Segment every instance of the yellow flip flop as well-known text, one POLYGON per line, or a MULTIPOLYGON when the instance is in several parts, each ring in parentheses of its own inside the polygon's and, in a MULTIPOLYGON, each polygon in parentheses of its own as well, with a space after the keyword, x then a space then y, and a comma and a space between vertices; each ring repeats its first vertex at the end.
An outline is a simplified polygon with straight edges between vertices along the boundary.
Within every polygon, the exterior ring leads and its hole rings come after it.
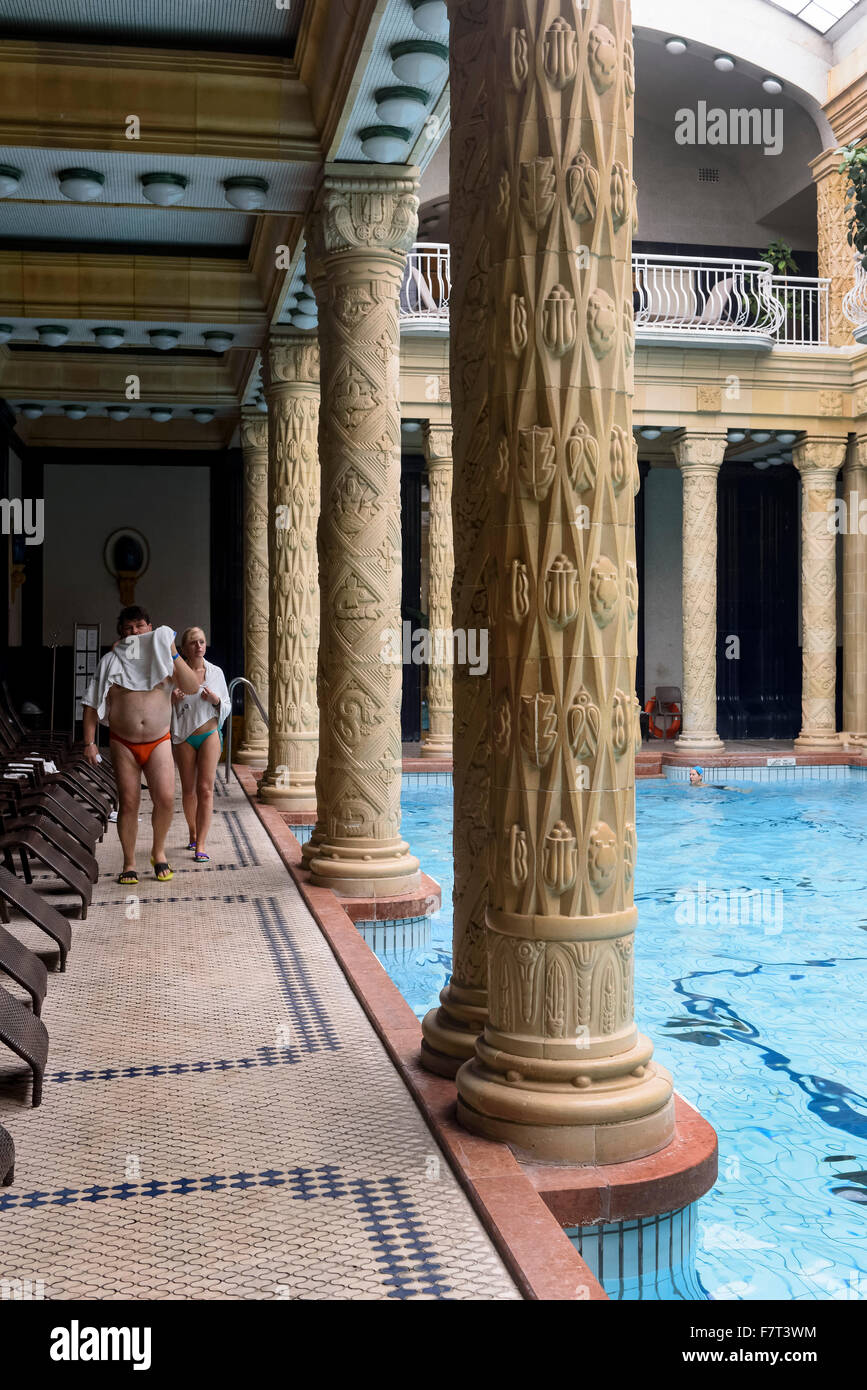
POLYGON ((164 861, 157 863, 152 855, 151 857, 151 863, 154 869, 155 878, 160 882, 167 882, 172 879, 174 875, 170 865, 164 861))

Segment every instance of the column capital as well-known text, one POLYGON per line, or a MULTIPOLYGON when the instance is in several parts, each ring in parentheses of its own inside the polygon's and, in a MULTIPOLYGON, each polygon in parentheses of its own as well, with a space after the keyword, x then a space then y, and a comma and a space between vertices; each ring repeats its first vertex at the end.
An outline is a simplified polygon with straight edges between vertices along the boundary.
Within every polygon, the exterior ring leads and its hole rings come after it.
POLYGON ((680 469, 711 471, 717 473, 723 461, 727 443, 727 432, 693 432, 684 434, 674 441, 673 449, 676 463, 680 469))
POLYGON ((427 421, 423 429, 425 454, 429 470, 438 467, 451 467, 453 455, 453 433, 450 426, 434 425, 427 421))
POLYGON ((413 166, 359 166, 355 164, 328 164, 319 189, 307 231, 307 263, 312 276, 329 257, 355 250, 368 253, 374 251, 405 256, 415 240, 418 223, 418 169, 413 166))
POLYGON ((240 418, 240 431, 241 445, 243 450, 268 449, 268 416, 259 411, 252 409, 243 409, 240 418))
POLYGON ((836 474, 846 461, 847 445, 847 438, 814 436, 800 441, 793 446, 793 462, 806 485, 813 478, 821 474, 836 474))
POLYGON ((288 384, 305 382, 318 385, 320 378, 320 352, 317 338, 308 333, 274 334, 269 337, 263 357, 262 375, 266 390, 288 384))

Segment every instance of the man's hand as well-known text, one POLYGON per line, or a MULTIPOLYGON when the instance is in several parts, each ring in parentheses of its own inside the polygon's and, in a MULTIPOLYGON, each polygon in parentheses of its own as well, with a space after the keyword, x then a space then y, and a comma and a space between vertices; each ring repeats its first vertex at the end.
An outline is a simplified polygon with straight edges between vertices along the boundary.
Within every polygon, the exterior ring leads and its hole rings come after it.
POLYGON ((208 687, 203 686, 200 692, 201 697, 218 707, 221 702, 220 696, 211 691, 208 687))
POLYGON ((85 747, 83 751, 85 759, 92 765, 96 766, 100 760, 99 750, 95 744, 90 744, 85 747))
POLYGON ((171 698, 173 705, 178 706, 186 697, 185 692, 176 687, 171 691, 171 698))

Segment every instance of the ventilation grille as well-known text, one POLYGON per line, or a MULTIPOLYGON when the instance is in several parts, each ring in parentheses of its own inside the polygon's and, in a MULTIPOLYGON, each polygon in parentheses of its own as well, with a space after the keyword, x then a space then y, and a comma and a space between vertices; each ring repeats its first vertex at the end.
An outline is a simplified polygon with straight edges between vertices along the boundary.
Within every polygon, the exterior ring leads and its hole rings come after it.
POLYGON ((704 183, 719 183, 720 172, 718 168, 703 167, 698 169, 698 181, 704 183))

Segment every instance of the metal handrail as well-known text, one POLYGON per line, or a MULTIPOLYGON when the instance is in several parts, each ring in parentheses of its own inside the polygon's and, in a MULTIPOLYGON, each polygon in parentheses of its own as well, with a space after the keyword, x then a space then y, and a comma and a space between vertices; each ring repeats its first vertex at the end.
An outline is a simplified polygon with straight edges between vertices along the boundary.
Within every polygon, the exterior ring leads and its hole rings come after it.
MULTIPOLYGON (((232 703, 235 689, 238 685, 243 684, 248 687, 256 705, 264 721, 266 728, 268 728, 268 716, 253 684, 247 679, 243 677, 236 677, 228 684, 228 696, 232 703)), ((231 769, 232 732, 233 709, 230 709, 226 742, 226 765, 225 780, 228 785, 230 779, 231 769)))

